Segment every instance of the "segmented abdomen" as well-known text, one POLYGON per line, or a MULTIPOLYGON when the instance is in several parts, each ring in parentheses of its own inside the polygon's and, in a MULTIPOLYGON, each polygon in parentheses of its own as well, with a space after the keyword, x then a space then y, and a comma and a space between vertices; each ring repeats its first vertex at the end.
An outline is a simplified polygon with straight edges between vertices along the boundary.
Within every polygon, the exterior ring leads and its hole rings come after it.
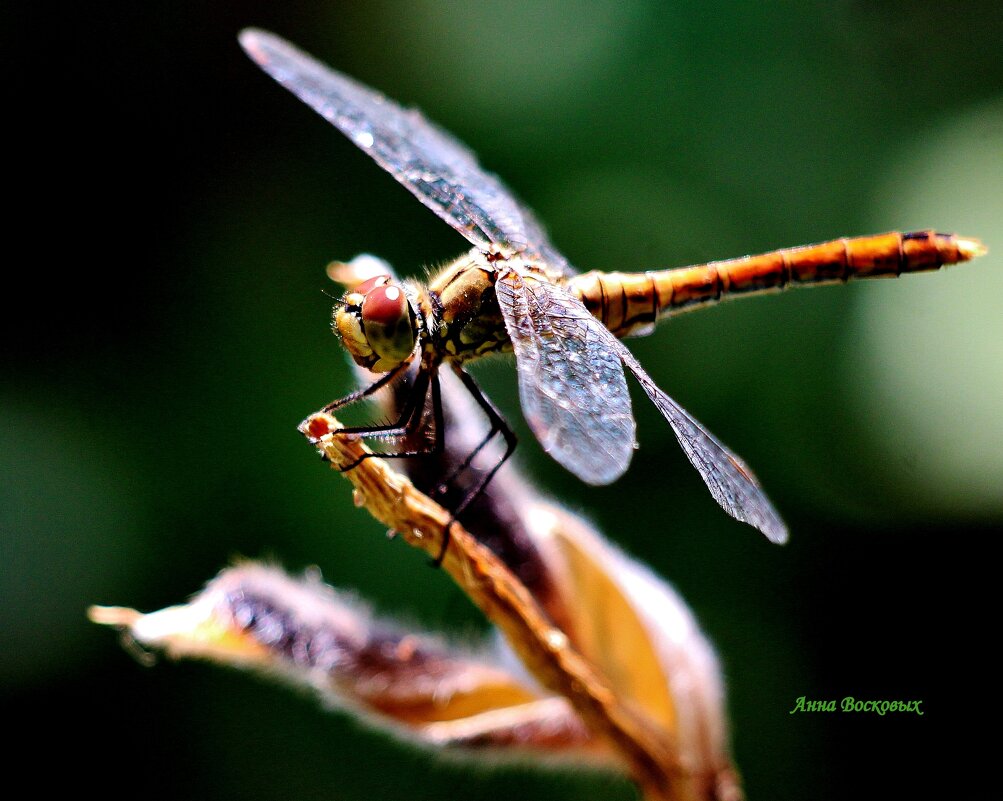
POLYGON ((906 233, 893 232, 869 237, 845 238, 823 243, 701 265, 640 273, 615 273, 592 272, 570 279, 568 287, 605 326, 618 336, 646 333, 659 318, 733 296, 778 291, 790 285, 838 283, 861 278, 894 277, 903 273, 935 270, 944 265, 966 261, 985 251, 977 240, 929 231, 906 233))

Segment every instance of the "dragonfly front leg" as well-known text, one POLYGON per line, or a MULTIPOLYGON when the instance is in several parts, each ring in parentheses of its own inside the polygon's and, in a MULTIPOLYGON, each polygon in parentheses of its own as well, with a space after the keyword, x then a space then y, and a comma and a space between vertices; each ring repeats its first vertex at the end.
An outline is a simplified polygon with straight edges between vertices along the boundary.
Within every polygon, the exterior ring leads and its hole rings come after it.
MULTIPOLYGON (((433 385, 433 406, 439 409, 435 426, 436 440, 430 447, 407 451, 367 454, 363 459, 371 456, 396 457, 417 456, 441 451, 441 400, 437 400, 439 395, 436 366, 422 363, 419 368, 415 381, 406 397, 397 420, 389 424, 349 426, 336 429, 330 433, 337 436, 355 436, 364 438, 391 439, 407 437, 418 430, 422 421, 429 385, 433 385)), ((310 429, 311 422, 316 414, 327 414, 369 397, 390 385, 410 368, 419 351, 417 346, 410 356, 384 375, 368 385, 328 404, 302 422, 299 427, 300 432, 317 441, 310 429)), ((343 468, 342 472, 352 469, 360 464, 361 460, 343 468)))
POLYGON ((444 429, 440 387, 437 371, 433 368, 427 369, 423 367, 419 372, 402 408, 399 418, 393 424, 347 427, 334 430, 333 435, 346 435, 385 440, 405 439, 422 429, 425 414, 426 402, 430 389, 434 422, 433 427, 433 440, 429 444, 409 449, 365 453, 352 463, 341 467, 340 472, 346 472, 356 467, 367 458, 403 458, 441 454, 444 449, 444 429))
POLYGON ((324 406, 318 413, 329 413, 368 397, 388 385, 408 368, 413 360, 412 356, 371 384, 353 392, 324 406))

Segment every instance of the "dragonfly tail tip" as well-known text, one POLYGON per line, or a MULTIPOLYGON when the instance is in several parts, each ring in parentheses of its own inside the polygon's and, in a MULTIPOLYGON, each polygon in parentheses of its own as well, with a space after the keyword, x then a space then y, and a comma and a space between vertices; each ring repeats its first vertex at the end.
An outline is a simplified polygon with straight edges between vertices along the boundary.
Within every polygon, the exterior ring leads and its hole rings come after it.
POLYGON ((989 250, 980 239, 975 238, 965 237, 957 237, 956 244, 960 261, 967 261, 985 255, 989 250))

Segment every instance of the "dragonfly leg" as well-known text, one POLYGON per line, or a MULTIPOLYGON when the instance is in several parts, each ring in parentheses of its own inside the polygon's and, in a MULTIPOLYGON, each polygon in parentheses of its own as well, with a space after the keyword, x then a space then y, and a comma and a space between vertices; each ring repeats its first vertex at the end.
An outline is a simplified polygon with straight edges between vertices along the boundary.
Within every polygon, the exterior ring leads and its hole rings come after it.
POLYGON ((461 501, 451 511, 451 519, 444 532, 442 547, 439 554, 433 562, 433 566, 440 566, 449 544, 451 526, 456 519, 484 490, 497 472, 513 453, 517 443, 516 436, 493 403, 483 393, 472 377, 457 365, 453 365, 453 369, 471 395, 488 417, 490 427, 487 433, 478 444, 456 468, 441 483, 436 494, 443 494, 454 479, 469 467, 478 454, 500 432, 506 443, 505 451, 490 469, 481 476, 473 487, 469 489, 461 501))
POLYGON ((353 392, 324 406, 319 413, 329 413, 373 394, 389 384, 411 365, 413 354, 408 359, 369 385, 353 392))
POLYGON ((440 391, 437 372, 433 369, 420 369, 397 421, 384 425, 348 427, 334 430, 334 435, 353 435, 364 437, 389 440, 403 438, 414 433, 420 428, 424 414, 425 402, 431 385, 433 410, 435 414, 434 439, 430 446, 398 451, 369 452, 362 455, 355 461, 341 467, 340 472, 346 472, 356 467, 367 458, 403 458, 441 453, 444 445, 440 391))
POLYGON ((505 450, 492 467, 481 478, 475 486, 455 509, 454 514, 460 514, 485 488, 503 464, 510 458, 517 444, 517 437, 493 403, 483 393, 472 377, 458 366, 454 370, 472 396, 488 417, 490 424, 489 432, 465 460, 459 469, 466 469, 493 436, 500 433, 506 444, 505 450))

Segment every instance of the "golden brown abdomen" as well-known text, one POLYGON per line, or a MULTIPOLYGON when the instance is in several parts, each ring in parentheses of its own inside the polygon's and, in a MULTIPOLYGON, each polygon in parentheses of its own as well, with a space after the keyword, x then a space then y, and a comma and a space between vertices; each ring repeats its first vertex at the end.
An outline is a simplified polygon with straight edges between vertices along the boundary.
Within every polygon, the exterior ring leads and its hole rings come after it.
POLYGON ((592 272, 571 279, 567 287, 585 303, 588 310, 618 336, 646 334, 657 319, 733 296, 778 291, 790 285, 836 283, 861 278, 894 277, 903 273, 935 270, 944 265, 967 261, 986 251, 977 240, 929 231, 906 233, 895 232, 867 237, 845 238, 815 245, 774 251, 765 254, 681 268, 640 273, 614 273, 592 272))

